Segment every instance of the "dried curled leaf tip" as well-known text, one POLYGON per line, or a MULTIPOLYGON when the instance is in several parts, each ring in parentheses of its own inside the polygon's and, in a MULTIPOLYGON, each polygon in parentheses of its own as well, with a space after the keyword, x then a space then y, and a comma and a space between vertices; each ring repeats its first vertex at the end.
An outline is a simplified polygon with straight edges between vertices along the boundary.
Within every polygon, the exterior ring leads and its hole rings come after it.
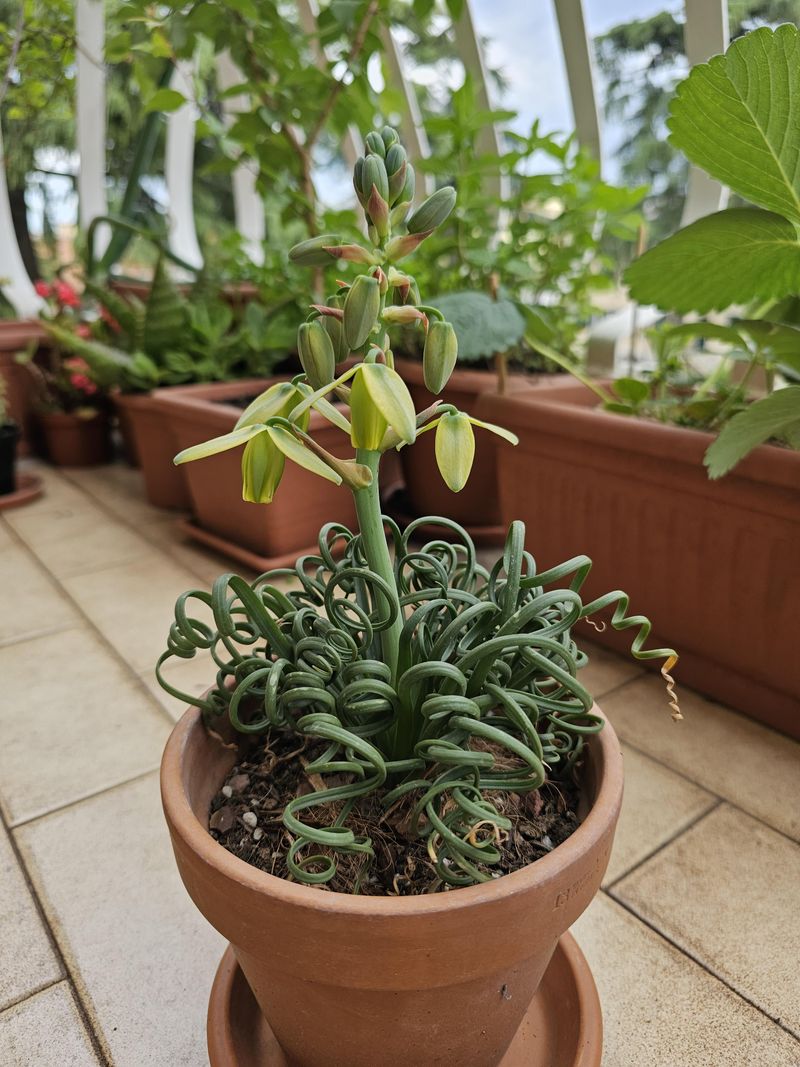
POLYGON ((675 687, 675 682, 671 672, 678 661, 678 656, 674 654, 668 657, 661 669, 661 674, 666 684, 667 691, 673 722, 683 721, 683 716, 680 709, 678 698, 675 687))

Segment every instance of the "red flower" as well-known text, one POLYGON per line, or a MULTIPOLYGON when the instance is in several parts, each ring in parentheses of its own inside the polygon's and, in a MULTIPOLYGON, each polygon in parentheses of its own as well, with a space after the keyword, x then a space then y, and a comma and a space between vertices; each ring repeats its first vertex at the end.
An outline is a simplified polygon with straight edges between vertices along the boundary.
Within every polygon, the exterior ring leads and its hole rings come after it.
POLYGON ((91 333, 90 326, 86 323, 80 323, 76 326, 75 331, 77 336, 85 339, 90 337, 91 333))
POLYGON ((49 284, 42 280, 37 280, 34 287, 37 294, 44 298, 50 297, 52 293, 52 288, 49 284))
POLYGON ((100 316, 114 332, 120 332, 121 328, 118 322, 105 306, 101 305, 100 308, 100 316))
POLYGON ((98 386, 85 375, 81 374, 74 374, 70 376, 70 382, 73 387, 87 395, 94 395, 98 390, 98 386))
POLYGON ((53 288, 57 299, 62 305, 75 308, 80 306, 80 300, 75 290, 66 282, 60 280, 55 283, 53 288))

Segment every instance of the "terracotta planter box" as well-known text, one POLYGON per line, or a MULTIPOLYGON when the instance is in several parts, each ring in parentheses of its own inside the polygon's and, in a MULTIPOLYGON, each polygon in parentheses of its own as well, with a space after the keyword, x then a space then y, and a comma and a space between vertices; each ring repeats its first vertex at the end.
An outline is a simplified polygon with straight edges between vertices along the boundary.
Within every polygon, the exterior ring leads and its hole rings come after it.
MULTIPOLYGON (((183 471, 199 536, 219 549, 247 562, 239 548, 257 558, 252 565, 290 557, 316 545, 320 528, 328 521, 339 522, 353 529, 356 520, 352 495, 345 487, 338 487, 287 461, 284 476, 272 505, 246 503, 241 496, 241 448, 184 465, 183 471)), ((244 407, 232 401, 254 398, 276 379, 251 379, 223 383, 203 384, 159 391, 152 395, 153 406, 164 415, 174 436, 175 452, 232 430, 244 407)), ((309 430, 324 448, 345 459, 353 453, 346 435, 313 411, 309 430)))
POLYGON ((40 413, 37 417, 43 433, 48 458, 55 466, 76 467, 94 466, 110 462, 112 455, 109 419, 105 413, 100 413, 88 418, 66 413, 40 413))
MULTIPOLYGON (((457 495, 447 488, 438 470, 435 457, 435 432, 423 434, 412 448, 403 448, 400 453, 407 500, 414 517, 429 515, 443 515, 463 525, 477 540, 502 541, 505 535, 497 485, 497 467, 513 447, 495 435, 477 429, 475 461, 469 481, 457 495)), ((484 393, 497 391, 497 376, 493 371, 456 369, 444 391, 437 398, 425 388, 421 361, 397 358, 395 367, 407 384, 418 412, 429 406, 437 399, 451 403, 468 414, 475 415, 478 397, 484 393)), ((511 395, 549 387, 558 376, 510 374, 507 383, 507 391, 511 395)))
POLYGON ((16 361, 17 354, 25 350, 32 341, 41 342, 47 336, 38 320, 0 320, 0 375, 5 383, 9 417, 18 424, 21 435, 17 450, 21 456, 33 451, 32 438, 35 429, 34 408, 36 394, 35 381, 30 371, 16 361))
POLYGON ((517 1067, 530 1064, 540 1067, 599 1067, 602 1048, 598 999, 582 996, 577 982, 567 983, 538 1020, 531 1010, 544 975, 546 984, 564 949, 558 940, 592 901, 606 869, 622 798, 622 759, 616 737, 609 724, 587 744, 583 773, 585 816, 577 831, 545 857, 520 870, 482 884, 429 895, 400 897, 341 894, 280 879, 235 858, 208 834, 208 805, 238 755, 209 735, 196 708, 188 710, 175 728, 165 749, 161 770, 162 799, 180 875, 197 908, 230 941, 242 975, 237 1002, 231 1003, 231 962, 227 956, 218 974, 209 1015, 209 1050, 213 1067, 294 1063, 299 1067, 517 1067), (244 998, 257 1000, 264 1018, 245 1016, 244 998), (237 1054, 237 1037, 251 1048, 252 1056, 237 1054), (560 1052, 551 1040, 560 1033, 560 1052))
POLYGON ((169 413, 156 403, 156 397, 161 390, 152 393, 134 394, 118 394, 114 399, 124 443, 128 437, 130 442, 124 444, 126 453, 131 449, 142 472, 147 500, 155 506, 167 509, 189 510, 191 501, 184 469, 174 465, 173 458, 179 449, 171 425, 169 413))
MULTIPOLYGON (((800 737, 800 659, 797 654, 797 606, 800 601, 800 453, 769 445, 759 447, 725 478, 710 482, 702 462, 711 434, 599 411, 593 394, 577 382, 548 390, 546 400, 527 394, 515 397, 481 396, 479 414, 518 433, 521 445, 505 451, 499 469, 499 487, 504 519, 521 518, 527 523, 527 543, 541 569, 584 552, 594 561, 586 595, 622 588, 630 595, 632 611, 645 613, 654 623, 652 642, 673 645, 682 656, 676 672, 677 680, 795 737, 800 737)), ((608 629, 591 637, 618 648, 629 647, 629 635, 608 629)))

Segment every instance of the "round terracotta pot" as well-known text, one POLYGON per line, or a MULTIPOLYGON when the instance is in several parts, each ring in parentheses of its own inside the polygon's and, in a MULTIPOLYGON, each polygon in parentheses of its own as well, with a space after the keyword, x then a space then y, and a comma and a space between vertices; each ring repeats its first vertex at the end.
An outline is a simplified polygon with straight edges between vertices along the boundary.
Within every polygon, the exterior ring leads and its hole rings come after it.
POLYGON ((559 938, 586 908, 598 890, 607 865, 622 798, 622 759, 617 739, 609 724, 588 745, 583 775, 587 812, 578 830, 550 854, 523 869, 486 884, 430 895, 400 898, 355 896, 328 892, 276 878, 231 855, 208 834, 208 809, 237 754, 207 734, 197 709, 187 710, 166 745, 161 770, 162 800, 181 877, 197 908, 232 944, 239 963, 269 1025, 294 1066, 311 1067, 496 1067, 510 1044, 546 970, 559 938))
POLYGON ((87 418, 68 413, 51 412, 39 414, 38 418, 43 431, 48 458, 55 466, 80 467, 99 465, 109 462, 112 456, 109 419, 105 413, 99 412, 87 418))

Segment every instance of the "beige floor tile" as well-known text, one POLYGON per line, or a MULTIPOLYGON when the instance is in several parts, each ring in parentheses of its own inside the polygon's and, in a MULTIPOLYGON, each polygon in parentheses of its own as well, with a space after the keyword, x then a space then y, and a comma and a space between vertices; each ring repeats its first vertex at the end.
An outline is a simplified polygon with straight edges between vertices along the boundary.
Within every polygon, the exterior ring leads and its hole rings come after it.
POLYGON ((4 517, 0 516, 0 552, 7 547, 13 544, 13 542, 9 528, 4 517))
POLYGON ((596 644, 585 641, 581 638, 579 643, 589 656, 589 663, 579 673, 579 679, 597 701, 601 703, 604 695, 643 673, 644 669, 631 659, 613 653, 596 644))
POLYGON ((140 524, 154 522, 174 514, 150 505, 145 498, 141 471, 132 468, 123 463, 118 463, 105 466, 80 470, 74 469, 69 472, 69 478, 71 482, 101 503, 107 510, 122 520, 138 527, 140 524))
POLYGON ((208 995, 215 968, 223 950, 223 941, 198 913, 180 882, 160 808, 157 778, 154 774, 21 828, 17 835, 69 966, 75 970, 76 981, 115 1067, 143 1067, 146 1063, 175 1067, 199 1067, 206 1062, 205 1023, 208 995))
POLYGON ((572 929, 592 968, 602 1003, 604 1020, 604 1044, 603 1067, 799 1067, 800 1043, 609 899, 600 896, 572 929))
POLYGON ((54 952, 4 827, 0 826, 0 1010, 63 977, 60 964, 54 952))
POLYGON ((19 470, 24 472, 33 474, 40 479, 43 487, 43 495, 34 503, 25 506, 25 510, 56 504, 74 504, 82 500, 86 501, 86 495, 59 470, 40 460, 26 458, 19 465, 19 470))
MULTIPOLYGON (((217 668, 208 654, 199 653, 193 660, 173 660, 166 664, 164 670, 164 679, 175 688, 191 696, 198 696, 205 692, 214 682, 217 668)), ((155 676, 154 671, 150 670, 140 676, 155 698, 175 721, 179 719, 188 706, 188 701, 173 697, 161 687, 155 676)))
POLYGON ((141 534, 166 553, 209 588, 220 574, 232 571, 250 580, 254 578, 255 574, 235 560, 223 556, 206 548, 180 531, 174 518, 147 524, 141 528, 141 534))
POLYGON ((10 537, 0 545, 0 645, 20 641, 35 634, 55 631, 76 622, 80 616, 27 550, 13 541, 10 537))
POLYGON ((730 806, 724 804, 616 886, 613 893, 763 1010, 800 1035, 800 985, 797 980, 800 951, 800 918, 798 914, 798 890, 800 886, 800 846, 730 806))
POLYGON ((738 805, 783 832, 800 840, 800 744, 683 688, 680 693, 684 722, 676 724, 671 720, 662 682, 657 678, 643 678, 632 682, 605 699, 602 703, 620 738, 718 795, 738 805))
POLYGON ((8 522, 52 573, 60 577, 95 571, 145 555, 152 555, 155 549, 127 525, 109 519, 108 514, 82 494, 79 502, 61 503, 42 501, 42 506, 8 513, 8 522))
POLYGON ((155 555, 95 573, 64 579, 64 586, 127 663, 139 674, 153 669, 159 655, 165 648, 170 626, 174 619, 174 607, 177 597, 186 590, 203 587, 196 577, 164 555, 155 555))
POLYGON ((0 1062, 5 1067, 96 1067, 99 1063, 66 981, 49 988, 0 1014, 0 1062))
POLYGON ((623 805, 610 862, 604 884, 614 881, 719 802, 715 797, 633 749, 623 745, 625 782, 623 805))
POLYGON ((25 646, 26 670, 20 670, 19 647, 11 644, 0 650, 0 673, 4 688, 0 711, 0 792, 9 821, 16 824, 157 767, 168 730, 167 720, 136 679, 132 677, 90 629, 74 628, 31 640, 25 646))

